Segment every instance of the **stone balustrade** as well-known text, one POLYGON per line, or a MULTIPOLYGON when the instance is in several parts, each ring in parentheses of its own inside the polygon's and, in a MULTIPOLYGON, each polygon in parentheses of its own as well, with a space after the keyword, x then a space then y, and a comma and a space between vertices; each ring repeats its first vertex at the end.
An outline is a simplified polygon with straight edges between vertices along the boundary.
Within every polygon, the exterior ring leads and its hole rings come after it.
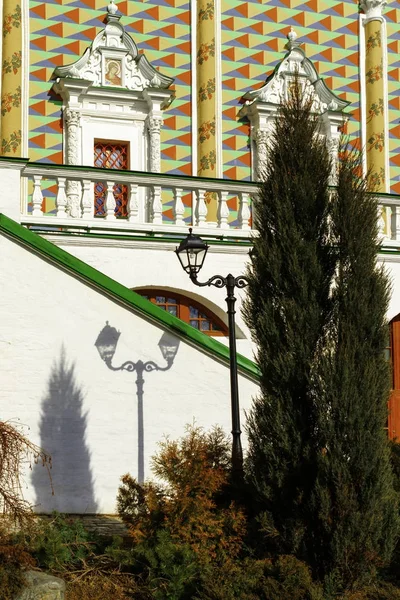
POLYGON ((379 237, 381 244, 385 245, 387 244, 391 245, 390 242, 396 242, 396 247, 400 239, 400 197, 398 196, 387 194, 379 194, 378 217, 378 225, 379 237))
MULTIPOLYGON (((142 172, 109 170, 90 167, 55 165, 29 162, 25 159, 0 158, 0 211, 20 222, 29 226, 67 229, 73 231, 78 230, 120 233, 124 232, 186 234, 188 226, 193 225, 199 235, 222 237, 247 238, 252 235, 252 198, 257 194, 259 183, 169 175, 142 172), (118 216, 117 194, 122 190, 126 195, 125 215, 118 216), (217 220, 211 223, 207 218, 209 202, 217 203, 217 220), (97 207, 95 189, 103 189, 102 207, 97 207)), ((379 237, 383 246, 397 247, 400 241, 400 196, 389 194, 380 194, 378 212, 379 237)))
POLYGON ((249 237, 252 221, 251 198, 257 191, 258 185, 250 182, 167 175, 139 172, 110 170, 86 167, 49 165, 41 163, 28 163, 20 170, 24 189, 21 222, 30 225, 50 225, 67 228, 103 229, 125 231, 173 231, 183 234, 190 225, 196 226, 196 233, 210 233, 218 231, 218 235, 232 235, 233 231, 236 237, 249 237), (215 203, 217 210, 217 221, 211 222, 207 218, 209 203, 215 203), (123 211, 119 202, 120 194, 125 194, 123 211))

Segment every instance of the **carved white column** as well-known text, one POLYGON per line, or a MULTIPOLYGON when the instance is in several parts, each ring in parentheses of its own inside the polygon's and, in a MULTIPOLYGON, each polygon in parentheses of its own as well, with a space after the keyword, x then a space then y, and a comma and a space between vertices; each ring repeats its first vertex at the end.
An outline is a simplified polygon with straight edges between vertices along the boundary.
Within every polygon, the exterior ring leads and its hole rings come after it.
MULTIPOLYGON (((79 165, 79 133, 80 113, 67 107, 64 111, 64 122, 66 130, 66 163, 69 165, 79 165)), ((73 218, 79 218, 81 215, 80 205, 81 189, 81 184, 77 181, 68 181, 66 190, 67 200, 66 212, 73 218)))
POLYGON ((162 123, 162 117, 149 116, 147 120, 147 126, 149 137, 149 171, 159 173, 161 169, 160 137, 160 131, 162 123))
POLYGON ((331 160, 331 173, 329 181, 329 185, 333 186, 337 185, 338 167, 338 155, 339 141, 339 137, 336 137, 329 139, 327 143, 330 156, 331 160))
POLYGON ((360 0, 360 6, 366 15, 366 19, 380 19, 382 16, 382 12, 387 4, 387 0, 360 0))
POLYGON ((257 181, 262 179, 262 175, 267 163, 268 149, 268 132, 263 129, 258 129, 253 132, 253 138, 255 142, 256 148, 256 166, 255 173, 257 181))

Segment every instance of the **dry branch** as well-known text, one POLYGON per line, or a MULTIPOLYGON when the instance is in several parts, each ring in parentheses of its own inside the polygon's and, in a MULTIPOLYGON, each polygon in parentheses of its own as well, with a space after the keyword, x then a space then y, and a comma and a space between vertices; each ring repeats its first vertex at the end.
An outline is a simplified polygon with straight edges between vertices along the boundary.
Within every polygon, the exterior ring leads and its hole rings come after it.
POLYGON ((51 467, 51 458, 44 450, 33 443, 22 433, 21 426, 9 421, 6 422, 0 421, 0 511, 15 521, 20 522, 27 518, 32 513, 32 508, 29 502, 25 500, 23 496, 21 479, 23 468, 27 463, 31 469, 33 464, 41 463, 47 471, 52 492, 54 493, 50 471, 51 467))

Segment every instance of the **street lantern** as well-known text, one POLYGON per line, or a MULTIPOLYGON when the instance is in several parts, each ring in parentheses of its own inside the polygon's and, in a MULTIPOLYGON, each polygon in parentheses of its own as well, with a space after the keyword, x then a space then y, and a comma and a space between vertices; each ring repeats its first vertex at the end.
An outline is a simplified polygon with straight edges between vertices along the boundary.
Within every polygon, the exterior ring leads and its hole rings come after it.
POLYGON ((218 288, 226 288, 227 292, 226 296, 229 331, 230 379, 231 391, 232 443, 232 464, 233 472, 238 478, 242 478, 243 468, 243 456, 241 442, 240 415, 238 384, 235 320, 235 306, 236 298, 234 294, 235 287, 242 288, 248 285, 248 279, 243 276, 234 277, 231 273, 226 276, 215 275, 205 282, 197 281, 197 275, 202 267, 209 246, 198 236, 192 234, 192 230, 190 227, 189 234, 180 244, 175 251, 183 268, 189 275, 192 282, 196 285, 201 287, 213 285, 218 288))
POLYGON ((191 278, 195 278, 202 267, 209 247, 210 246, 198 236, 192 234, 192 228, 189 228, 189 235, 183 240, 175 251, 184 270, 189 274, 191 278))

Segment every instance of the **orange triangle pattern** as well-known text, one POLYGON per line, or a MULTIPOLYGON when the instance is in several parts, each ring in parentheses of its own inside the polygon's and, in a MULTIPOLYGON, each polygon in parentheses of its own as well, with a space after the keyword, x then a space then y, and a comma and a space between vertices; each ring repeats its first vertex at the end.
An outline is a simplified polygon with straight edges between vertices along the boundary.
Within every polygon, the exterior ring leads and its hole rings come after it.
MULTIPOLYGON (((349 132, 352 139, 357 139, 359 135, 358 31, 359 27, 357 3, 350 0, 308 0, 302 4, 297 0, 254 0, 247 2, 240 0, 221 0, 221 54, 223 78, 222 103, 222 118, 225 176, 246 180, 250 176, 248 140, 248 128, 238 122, 239 101, 246 90, 260 87, 284 54, 285 37, 291 27, 295 29, 306 53, 313 61, 328 87, 351 102, 349 109, 353 116, 349 124, 349 132)), ((129 0, 121 0, 118 4, 123 23, 142 53, 161 71, 176 78, 176 99, 165 112, 163 135, 163 172, 191 173, 191 54, 191 17, 189 0, 129 0), (185 147, 184 160, 175 160, 177 145, 185 147)), ((62 161, 61 142, 60 105, 57 99, 49 103, 47 96, 50 78, 55 66, 69 64, 77 59, 104 25, 104 7, 99 5, 99 0, 55 0, 44 2, 31 3, 31 41, 30 60, 32 97, 31 101, 32 119, 30 125, 32 144, 31 159, 45 158, 51 162, 62 161)), ((396 64, 400 46, 395 25, 399 20, 399 10, 395 8, 385 12, 385 18, 392 25, 388 30, 389 111, 398 111, 390 121, 400 120, 400 70, 396 64)))

